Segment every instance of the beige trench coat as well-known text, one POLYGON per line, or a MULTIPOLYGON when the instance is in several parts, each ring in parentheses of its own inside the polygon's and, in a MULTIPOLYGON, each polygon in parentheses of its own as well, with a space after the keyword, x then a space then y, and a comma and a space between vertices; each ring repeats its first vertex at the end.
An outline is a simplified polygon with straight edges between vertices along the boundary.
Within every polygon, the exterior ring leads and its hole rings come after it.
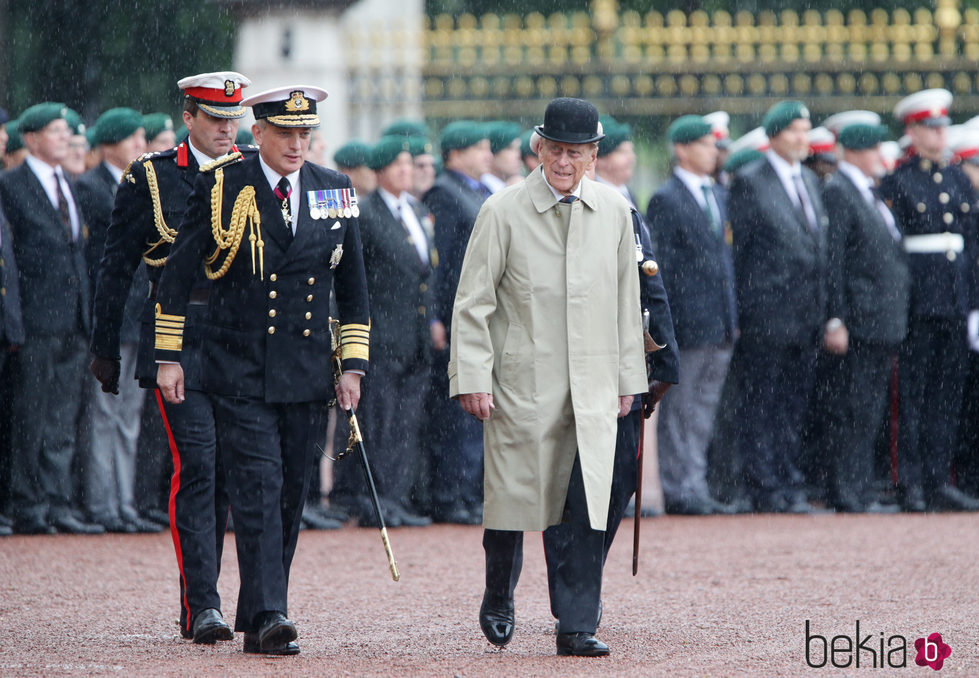
POLYGON ((538 531, 561 522, 576 449, 580 455, 591 528, 604 531, 606 525, 615 447, 618 396, 645 392, 647 388, 642 339, 635 242, 628 204, 615 190, 583 178, 579 201, 569 205, 557 202, 538 169, 525 180, 490 197, 480 210, 465 256, 453 312, 449 371, 450 395, 491 392, 496 406, 484 428, 484 528, 538 531))

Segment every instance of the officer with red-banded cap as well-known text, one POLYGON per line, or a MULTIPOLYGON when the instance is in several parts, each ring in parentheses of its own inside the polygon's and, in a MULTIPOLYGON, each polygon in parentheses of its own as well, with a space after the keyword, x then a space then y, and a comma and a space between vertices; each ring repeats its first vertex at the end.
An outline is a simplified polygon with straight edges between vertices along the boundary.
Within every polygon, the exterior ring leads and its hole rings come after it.
MULTIPOLYGON (((233 633, 221 614, 217 583, 223 540, 228 517, 228 500, 216 452, 214 419, 211 404, 202 390, 199 361, 200 320, 206 309, 209 283, 200 269, 186 273, 193 290, 182 357, 186 378, 185 400, 179 408, 165 403, 156 389, 153 312, 157 285, 200 167, 232 151, 239 120, 244 114, 242 91, 251 81, 236 72, 217 72, 183 78, 178 84, 184 95, 183 120, 189 131, 188 138, 172 149, 142 155, 128 167, 118 188, 96 284, 91 370, 106 392, 118 393, 120 373, 120 333, 126 300, 134 278, 149 278, 148 295, 143 307, 135 374, 142 388, 155 389, 174 464, 168 515, 179 571, 180 627, 182 635, 200 644, 232 639, 233 633)), ((166 473, 163 449, 142 459, 136 475, 157 478, 166 473)), ((240 151, 254 153, 254 148, 240 151)))
POLYGON ((979 510, 979 501, 950 484, 951 465, 962 393, 967 346, 967 314, 979 306, 975 288, 975 193, 965 172, 947 161, 948 110, 953 98, 950 92, 943 89, 927 89, 904 98, 895 106, 894 116, 904 123, 911 145, 909 159, 881 182, 881 193, 899 223, 910 264, 911 286, 908 332, 900 357, 899 489, 902 506, 907 511, 979 510))
POLYGON ((202 268, 212 281, 202 349, 203 386, 212 402, 221 455, 228 473, 241 583, 234 629, 244 632, 244 652, 268 654, 298 654, 296 626, 287 618, 288 579, 317 445, 324 439, 329 400, 334 396, 331 372, 330 293, 333 288, 340 321, 339 336, 343 373, 334 394, 343 409, 358 406, 361 378, 368 366, 369 318, 367 288, 358 223, 359 206, 348 176, 306 161, 312 129, 320 125, 317 107, 327 96, 321 88, 298 85, 265 92, 245 100, 258 121, 251 127, 260 153, 246 158, 236 152, 201 170, 160 283, 156 309, 156 356, 160 389, 172 409, 186 407, 183 346, 194 272, 202 268))

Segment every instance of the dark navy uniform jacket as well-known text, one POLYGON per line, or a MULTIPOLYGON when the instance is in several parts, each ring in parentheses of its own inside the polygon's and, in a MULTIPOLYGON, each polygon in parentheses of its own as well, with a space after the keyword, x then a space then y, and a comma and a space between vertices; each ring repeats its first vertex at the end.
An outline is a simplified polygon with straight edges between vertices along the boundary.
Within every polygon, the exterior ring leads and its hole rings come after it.
POLYGON ((881 181, 880 194, 890 207, 905 237, 946 232, 963 235, 964 252, 909 253, 911 281, 910 315, 920 317, 963 317, 969 309, 979 307, 975 298, 976 232, 975 194, 968 178, 960 168, 943 163, 937 164, 916 156, 910 159, 881 181))
MULTIPOLYGON (((412 240, 402 223, 395 217, 379 192, 375 191, 360 201, 361 213, 359 220, 370 300, 371 316, 371 345, 375 356, 383 356, 386 363, 405 367, 429 356, 431 343, 430 322, 434 297, 432 259, 432 242, 426 242, 430 254, 429 261, 422 261, 412 240)), ((408 200, 423 231, 426 220, 430 220, 429 212, 421 203, 408 200)))
MULTIPOLYGON (((658 381, 673 383, 679 383, 678 352, 669 301, 661 272, 651 277, 642 272, 641 261, 649 260, 657 261, 653 251, 651 240, 646 226, 637 210, 631 209, 634 231, 642 251, 642 260, 638 262, 638 268, 640 280, 640 300, 642 308, 649 312, 649 332, 654 341, 664 347, 648 355, 649 369, 649 377, 658 381)), ((640 401, 637 397, 634 406, 640 401)))
POLYGON ((26 336, 66 334, 81 331, 88 334, 90 319, 90 288, 84 256, 85 241, 87 228, 84 224, 84 214, 78 204, 75 184, 66 177, 72 194, 76 199, 81 227, 77 241, 72 240, 56 209, 35 174, 26 162, 0 176, 0 203, 10 227, 13 250, 19 272, 21 307, 26 336))
POLYGON ((1 210, 0 211, 0 344, 22 344, 25 340, 23 321, 21 313, 18 274, 13 249, 11 232, 1 210))
POLYGON ((466 249, 477 216, 486 196, 470 187, 459 174, 451 170, 446 170, 440 175, 431 189, 425 194, 423 201, 434 217, 435 245, 439 260, 436 273, 435 308, 434 318, 440 320, 450 333, 452 311, 466 249))
POLYGON ((841 319, 853 339, 894 345, 902 341, 906 335, 910 284, 907 256, 900 240, 895 239, 877 208, 869 203, 851 179, 841 170, 826 179, 823 190, 823 196, 829 221, 827 277, 828 285, 828 317, 841 319))
MULTIPOLYGON (((647 220, 658 257, 662 279, 670 298, 670 304, 678 345, 686 348, 733 343, 737 324, 732 251, 723 236, 715 233, 705 212, 682 181, 674 174, 651 198, 647 211, 647 220)), ((721 224, 727 223, 726 201, 722 192, 715 190, 716 203, 720 211, 719 218, 721 224)))
MULTIPOLYGON (((118 358, 121 330, 128 293, 140 294, 133 284, 139 265, 144 261, 150 284, 140 295, 145 299, 141 310, 139 344, 136 376, 144 387, 155 387, 157 367, 154 357, 154 314, 155 298, 148 287, 156 287, 171 246, 161 233, 179 227, 199 169, 198 164, 186 141, 170 150, 142 155, 128 167, 117 192, 96 281, 91 348, 93 354, 107 358, 118 358)), ((198 390, 200 383, 199 367, 196 361, 184 361, 185 385, 198 390)), ((208 284, 201 270, 194 270, 195 287, 206 288, 208 284)), ((196 332, 195 322, 187 322, 187 333, 196 332)), ((256 147, 240 148, 246 154, 256 152, 256 147)))
MULTIPOLYGON (((246 187, 252 187, 260 216, 260 229, 252 248, 250 227, 246 224, 239 247, 225 274, 213 281, 203 322, 203 389, 220 395, 255 398, 269 403, 326 401, 333 395, 330 327, 330 290, 334 286, 340 319, 343 368, 367 370, 369 319, 368 296, 357 218, 311 219, 307 192, 351 187, 348 177, 308 162, 301 168, 296 234, 292 236, 283 219, 280 201, 274 196, 256 154, 200 173, 160 281, 157 297, 156 358, 167 361, 180 360, 180 335, 196 273, 217 248, 212 230, 212 189, 220 176, 222 181, 220 227, 229 228, 234 204, 246 187)), ((220 270, 230 250, 222 250, 211 268, 220 270)))
MULTIPOLYGON (((85 255, 92 290, 96 289, 97 277, 110 223, 118 185, 104 162, 81 176, 76 183, 78 202, 86 216, 89 232, 85 255)), ((140 324, 140 314, 146 298, 148 288, 145 270, 139 270, 131 286, 126 300, 121 331, 121 341, 134 344, 139 340, 140 324)))

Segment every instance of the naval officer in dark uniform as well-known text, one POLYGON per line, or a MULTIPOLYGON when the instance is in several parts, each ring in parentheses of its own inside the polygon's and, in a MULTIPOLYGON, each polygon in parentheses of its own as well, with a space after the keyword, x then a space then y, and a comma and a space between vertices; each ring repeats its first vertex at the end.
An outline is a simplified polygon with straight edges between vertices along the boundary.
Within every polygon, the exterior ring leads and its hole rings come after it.
POLYGON ((266 92, 246 100, 257 121, 251 129, 261 151, 245 160, 239 153, 227 156, 199 176, 160 282, 156 311, 156 359, 160 363, 157 380, 164 397, 178 408, 186 395, 181 357, 187 305, 192 295, 194 272, 202 267, 212 283, 203 329, 203 386, 213 402, 219 447, 228 476, 241 582, 234 628, 245 633, 244 651, 269 654, 297 654, 296 628, 288 618, 288 580, 317 443, 325 435, 328 403, 334 393, 331 371, 330 290, 334 289, 341 322, 339 330, 343 371, 335 395, 343 409, 358 406, 361 377, 368 365, 369 323, 367 288, 358 226, 356 196, 347 177, 306 161, 312 129, 320 125, 316 104, 327 97, 321 88, 294 86, 266 92))
MULTIPOLYGON (((135 375, 142 388, 156 389, 153 313, 158 282, 200 167, 233 150, 238 121, 244 114, 242 91, 251 81, 234 71, 192 75, 177 82, 185 98, 183 118, 189 137, 170 150, 146 154, 129 166, 118 189, 96 284, 91 352, 95 355, 90 368, 107 392, 119 391, 120 363, 120 336, 127 296, 142 262, 150 282, 142 316, 135 375)), ((169 515, 179 574, 180 628, 183 636, 204 644, 233 638, 232 630, 222 618, 217 584, 224 534, 228 516, 228 499, 218 467, 212 406, 200 387, 200 322, 206 307, 209 283, 199 266, 186 274, 192 286, 182 353, 186 397, 179 408, 168 404, 155 392, 173 459, 169 515)))
POLYGON ((911 156, 881 183, 881 193, 899 223, 909 260, 911 286, 908 331, 899 359, 900 370, 899 485, 901 502, 905 511, 940 510, 979 510, 979 501, 951 485, 950 478, 967 357, 966 321, 969 310, 979 307, 975 298, 976 216, 972 209, 977 200, 969 179, 959 167, 947 163, 946 154, 951 92, 930 88, 903 98, 893 112, 903 123, 911 140, 911 156))

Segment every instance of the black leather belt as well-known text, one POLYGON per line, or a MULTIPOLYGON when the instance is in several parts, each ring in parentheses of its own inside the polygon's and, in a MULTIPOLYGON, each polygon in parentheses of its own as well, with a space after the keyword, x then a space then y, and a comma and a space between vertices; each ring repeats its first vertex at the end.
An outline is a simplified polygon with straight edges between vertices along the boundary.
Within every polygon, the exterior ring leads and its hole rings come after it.
MULTIPOLYGON (((196 288, 191 291, 188 304, 207 304, 209 297, 209 289, 203 288, 196 288)), ((149 283, 149 299, 155 299, 157 294, 157 284, 151 280, 149 283)))

